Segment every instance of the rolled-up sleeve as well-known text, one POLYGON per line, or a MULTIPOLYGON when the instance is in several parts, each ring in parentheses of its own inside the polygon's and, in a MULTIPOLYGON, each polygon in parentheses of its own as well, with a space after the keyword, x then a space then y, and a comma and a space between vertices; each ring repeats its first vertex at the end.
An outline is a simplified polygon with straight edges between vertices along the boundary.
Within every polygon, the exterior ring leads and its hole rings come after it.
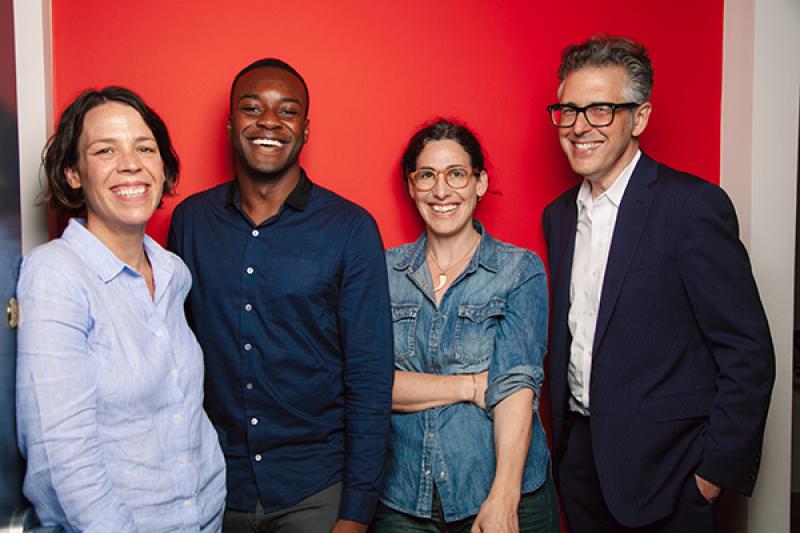
POLYGON ((73 527, 85 532, 136 531, 132 514, 116 496, 106 470, 96 419, 96 377, 87 348, 87 335, 93 325, 89 315, 88 300, 80 288, 55 268, 25 260, 17 288, 21 312, 18 339, 17 393, 17 416, 19 445, 28 462, 25 489, 26 495, 33 501, 61 509, 36 509, 44 516, 62 512, 73 527))
POLYGON ((537 408, 544 376, 543 363, 547 340, 548 301, 546 276, 540 259, 534 253, 525 251, 516 275, 516 281, 507 297, 505 312, 499 323, 495 341, 495 350, 489 368, 489 383, 486 398, 487 413, 491 416, 494 407, 505 398, 523 388, 531 388, 534 392, 535 409, 537 408))

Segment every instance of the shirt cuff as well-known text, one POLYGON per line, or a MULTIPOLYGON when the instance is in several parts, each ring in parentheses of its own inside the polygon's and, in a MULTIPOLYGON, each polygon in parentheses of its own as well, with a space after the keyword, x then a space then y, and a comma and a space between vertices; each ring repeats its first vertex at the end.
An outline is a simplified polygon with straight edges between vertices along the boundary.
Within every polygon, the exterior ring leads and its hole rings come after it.
POLYGON ((371 523, 377 504, 377 495, 360 491, 344 489, 342 495, 342 499, 339 512, 339 519, 353 521, 365 524, 371 523))
POLYGON ((523 388, 531 388, 534 392, 534 411, 538 410, 539 392, 536 384, 541 382, 543 378, 543 372, 541 368, 537 368, 527 365, 520 365, 510 369, 495 379, 489 384, 486 395, 486 410, 489 417, 493 417, 493 410, 496 405, 515 392, 523 388))

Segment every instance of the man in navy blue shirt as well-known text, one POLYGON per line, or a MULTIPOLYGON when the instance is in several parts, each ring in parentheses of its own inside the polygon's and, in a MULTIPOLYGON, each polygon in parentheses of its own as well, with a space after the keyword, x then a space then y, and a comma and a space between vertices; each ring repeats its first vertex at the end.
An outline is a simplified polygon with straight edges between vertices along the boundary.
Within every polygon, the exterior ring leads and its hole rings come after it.
POLYGON ((227 129, 236 153, 236 179, 188 198, 175 209, 168 243, 188 264, 195 282, 186 305, 190 321, 203 348, 206 362, 206 409, 218 432, 227 463, 228 495, 223 527, 226 531, 365 531, 374 511, 381 484, 388 437, 393 372, 391 319, 383 247, 375 221, 364 209, 311 182, 297 161, 309 133, 307 85, 290 65, 276 59, 262 59, 241 70, 232 83, 227 129))

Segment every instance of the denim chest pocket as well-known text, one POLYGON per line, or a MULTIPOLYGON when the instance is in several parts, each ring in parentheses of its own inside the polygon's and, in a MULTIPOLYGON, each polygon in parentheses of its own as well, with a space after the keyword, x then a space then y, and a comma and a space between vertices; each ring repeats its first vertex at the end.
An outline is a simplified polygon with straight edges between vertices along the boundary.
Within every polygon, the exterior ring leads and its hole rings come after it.
POLYGON ((457 322, 455 328, 454 354, 457 361, 465 363, 479 363, 489 359, 494 355, 495 341, 498 325, 505 315, 506 307, 505 299, 493 298, 488 303, 481 305, 459 304, 457 322))
POLYGON ((415 341, 417 317, 421 306, 418 304, 398 304, 392 303, 392 317, 395 361, 401 361, 415 356, 415 341))

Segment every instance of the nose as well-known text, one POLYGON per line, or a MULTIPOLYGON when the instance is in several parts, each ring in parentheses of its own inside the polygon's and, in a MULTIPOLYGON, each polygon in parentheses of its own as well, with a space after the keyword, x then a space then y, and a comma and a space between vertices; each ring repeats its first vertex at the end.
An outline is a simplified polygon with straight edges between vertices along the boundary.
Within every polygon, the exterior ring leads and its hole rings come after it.
POLYGON ((139 171, 142 167, 139 154, 134 147, 130 149, 122 150, 121 149, 117 167, 119 172, 134 173, 139 171))
POLYGON ((585 111, 577 114, 576 121, 573 126, 573 130, 576 135, 581 135, 586 133, 592 130, 594 128, 589 123, 586 117, 585 111))
POLYGON ((435 184, 431 192, 435 198, 443 198, 447 197, 450 192, 450 189, 446 182, 444 173, 438 171, 435 184))
POLYGON ((280 125, 277 115, 269 106, 266 106, 263 112, 258 116, 257 123, 258 126, 270 129, 279 127, 280 125))

